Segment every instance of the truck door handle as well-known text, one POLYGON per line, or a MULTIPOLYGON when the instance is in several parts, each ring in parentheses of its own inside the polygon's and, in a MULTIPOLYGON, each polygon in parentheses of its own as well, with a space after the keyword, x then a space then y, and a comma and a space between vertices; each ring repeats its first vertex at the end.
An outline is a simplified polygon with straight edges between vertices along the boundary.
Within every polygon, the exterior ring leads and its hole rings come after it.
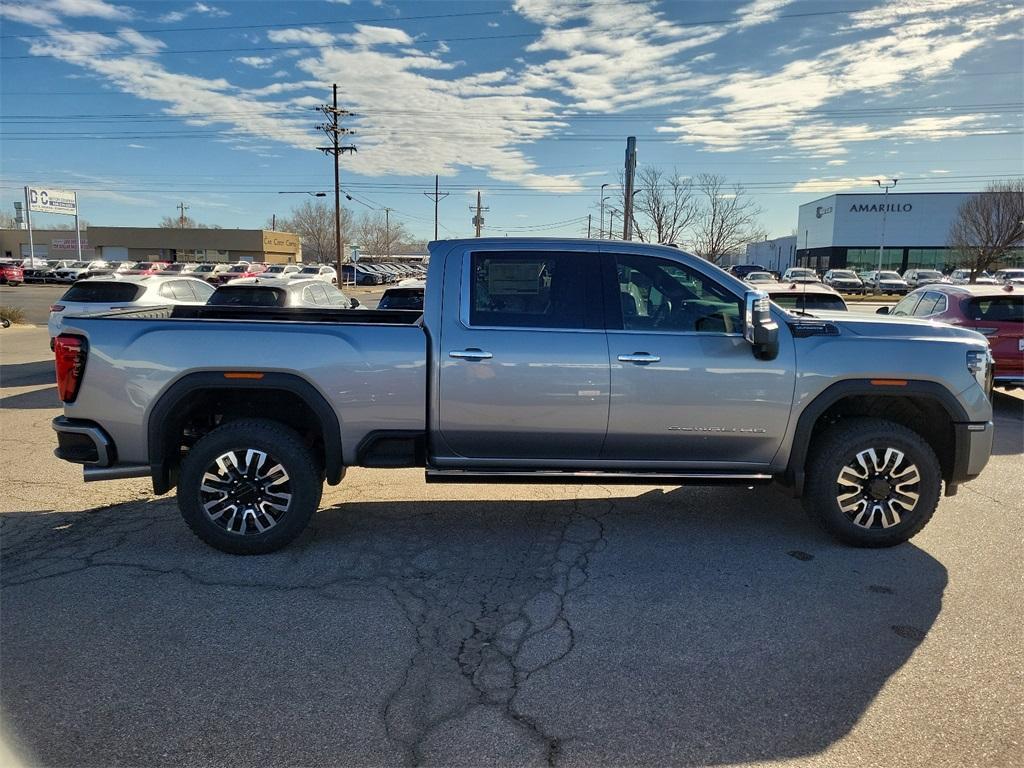
POLYGON ((638 353, 618 355, 617 359, 622 362, 629 362, 641 364, 660 362, 661 358, 658 356, 643 352, 638 352, 638 353))
POLYGON ((493 357, 492 353, 481 350, 477 348, 467 348, 469 349, 458 351, 450 351, 449 354, 450 358, 473 360, 481 360, 490 359, 493 357))

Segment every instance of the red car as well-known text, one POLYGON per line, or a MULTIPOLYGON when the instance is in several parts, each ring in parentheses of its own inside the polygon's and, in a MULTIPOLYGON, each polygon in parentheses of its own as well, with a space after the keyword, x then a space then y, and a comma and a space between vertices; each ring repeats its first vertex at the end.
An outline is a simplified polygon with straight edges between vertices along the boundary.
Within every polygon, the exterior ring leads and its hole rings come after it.
POLYGON ((22 267, 18 264, 4 263, 0 263, 0 285, 5 285, 16 286, 20 284, 24 281, 24 272, 22 267))
MULTIPOLYGON (((976 330, 987 337, 995 363, 994 386, 1013 388, 1024 386, 1024 288, 1010 284, 1001 286, 989 285, 958 285, 932 284, 913 291, 892 308, 891 314, 899 316, 914 316, 958 325, 976 330)), ((889 314, 888 308, 881 308, 878 313, 889 314)))
POLYGON ((167 262, 139 262, 131 269, 123 273, 130 275, 152 275, 159 274, 170 264, 167 262))

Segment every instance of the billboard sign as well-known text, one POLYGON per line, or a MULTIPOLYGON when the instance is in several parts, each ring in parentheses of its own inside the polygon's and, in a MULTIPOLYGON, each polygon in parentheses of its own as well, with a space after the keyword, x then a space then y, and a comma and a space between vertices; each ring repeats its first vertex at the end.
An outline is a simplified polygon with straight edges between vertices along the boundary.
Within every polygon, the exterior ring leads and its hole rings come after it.
POLYGON ((77 215, 77 200, 75 191, 46 188, 34 188, 28 187, 28 204, 30 212, 72 215, 77 215))

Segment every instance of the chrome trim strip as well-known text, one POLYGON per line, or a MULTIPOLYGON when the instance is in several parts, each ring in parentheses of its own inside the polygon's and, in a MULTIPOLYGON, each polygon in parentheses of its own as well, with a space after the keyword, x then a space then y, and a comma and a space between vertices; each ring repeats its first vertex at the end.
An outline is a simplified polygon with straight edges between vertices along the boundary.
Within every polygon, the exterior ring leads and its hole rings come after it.
POLYGON ((513 478, 565 478, 569 480, 576 478, 600 478, 608 480, 622 479, 665 480, 738 480, 767 481, 773 478, 773 474, 763 473, 699 473, 637 472, 550 470, 522 470, 426 469, 426 475, 431 478, 456 477, 469 477, 492 478, 506 477, 513 478))

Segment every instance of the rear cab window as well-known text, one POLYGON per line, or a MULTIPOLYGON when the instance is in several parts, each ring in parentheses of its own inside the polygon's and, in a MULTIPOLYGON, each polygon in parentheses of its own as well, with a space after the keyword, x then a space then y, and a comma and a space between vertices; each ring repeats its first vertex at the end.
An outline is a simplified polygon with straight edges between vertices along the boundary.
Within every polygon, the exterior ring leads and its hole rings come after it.
POLYGON ((207 302, 209 306, 261 306, 280 307, 285 305, 286 292, 282 289, 266 286, 225 286, 215 290, 207 302))

